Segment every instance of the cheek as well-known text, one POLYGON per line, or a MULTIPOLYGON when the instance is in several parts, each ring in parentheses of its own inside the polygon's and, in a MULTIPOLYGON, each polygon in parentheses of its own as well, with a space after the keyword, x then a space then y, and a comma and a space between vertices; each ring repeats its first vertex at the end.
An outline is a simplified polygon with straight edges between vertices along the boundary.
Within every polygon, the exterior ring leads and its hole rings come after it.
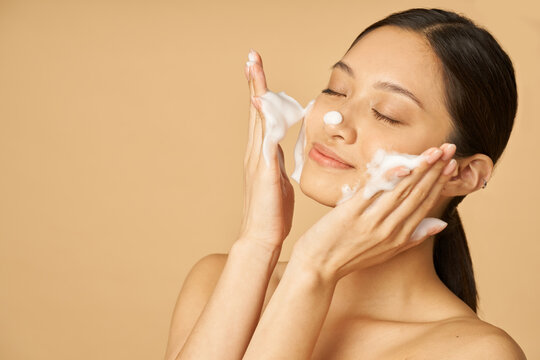
POLYGON ((305 132, 306 144, 311 143, 313 138, 321 138, 321 133, 324 129, 323 128, 322 116, 320 113, 320 107, 317 107, 315 102, 314 107, 304 119, 305 132))
POLYGON ((431 147, 438 147, 444 143, 449 133, 449 127, 442 123, 438 123, 430 126, 418 126, 408 132, 408 134, 394 144, 394 150, 403 153, 418 155, 431 147))

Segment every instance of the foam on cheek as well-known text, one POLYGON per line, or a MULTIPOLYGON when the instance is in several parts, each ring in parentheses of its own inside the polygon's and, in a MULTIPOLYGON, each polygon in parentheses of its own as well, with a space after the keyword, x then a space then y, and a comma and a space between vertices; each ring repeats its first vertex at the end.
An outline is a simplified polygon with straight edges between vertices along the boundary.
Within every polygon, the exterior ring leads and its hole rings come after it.
MULTIPOLYGON (((383 149, 378 149, 372 159, 367 165, 367 172, 370 176, 364 187, 362 196, 366 199, 370 198, 380 190, 387 191, 394 189, 397 184, 401 179, 397 177, 389 179, 385 178, 385 173, 391 169, 399 166, 403 166, 411 170, 419 166, 426 157, 422 155, 418 155, 402 154, 394 152, 387 152, 383 149)), ((428 217, 421 220, 411 235, 410 240, 415 241, 420 240, 430 233, 431 233, 448 224, 438 218, 428 217)), ((341 189, 342 191, 342 198, 335 204, 338 205, 350 199, 358 189, 358 185, 352 188, 348 184, 344 184, 341 189)), ((372 209, 377 202, 377 198, 366 210, 372 209)))
POLYGON ((355 186, 351 188, 349 184, 345 184, 341 187, 342 195, 342 196, 340 200, 335 204, 338 205, 346 201, 352 197, 356 192, 358 188, 358 185, 355 186))
POLYGON ((422 155, 401 154, 396 152, 387 152, 383 149, 378 149, 375 153, 370 163, 367 164, 367 172, 370 176, 364 188, 363 196, 367 199, 371 198, 376 193, 381 190, 387 191, 393 189, 401 179, 397 177, 387 179, 385 175, 388 170, 399 166, 403 166, 411 170, 419 166, 421 162, 426 158, 422 155))
POLYGON ((270 150, 272 146, 276 146, 285 136, 286 132, 290 127, 303 118, 308 109, 314 101, 313 99, 305 109, 293 98, 288 95, 284 92, 274 93, 268 89, 263 95, 258 98, 261 100, 261 108, 265 121, 265 133, 263 141, 263 155, 268 166, 270 162, 270 150))
MULTIPOLYGON (((386 179, 386 172, 391 169, 399 166, 403 166, 411 170, 419 166, 422 161, 425 157, 421 155, 413 155, 394 152, 388 152, 383 149, 378 149, 375 153, 372 159, 367 165, 367 173, 370 175, 364 187, 363 194, 364 199, 369 199, 380 190, 387 191, 394 189, 397 184, 400 180, 398 177, 386 179)), ((342 185, 342 197, 336 204, 340 204, 351 198, 358 189, 358 183, 353 188, 348 184, 342 185)))

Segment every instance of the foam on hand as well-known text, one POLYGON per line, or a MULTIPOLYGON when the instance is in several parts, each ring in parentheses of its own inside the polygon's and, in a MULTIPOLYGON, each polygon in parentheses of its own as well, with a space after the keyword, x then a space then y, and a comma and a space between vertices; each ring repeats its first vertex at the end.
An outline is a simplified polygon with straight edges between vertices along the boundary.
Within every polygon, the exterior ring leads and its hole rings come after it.
MULTIPOLYGON (((411 170, 419 166, 422 161, 426 158, 424 155, 413 155, 394 152, 388 152, 383 149, 378 149, 375 153, 372 159, 367 165, 367 172, 370 176, 365 185, 364 190, 362 195, 365 199, 369 199, 379 191, 389 191, 393 189, 402 178, 396 177, 387 179, 385 176, 388 170, 399 166, 403 166, 411 170)), ((427 217, 420 222, 415 229, 410 238, 411 241, 417 241, 439 228, 447 225, 447 223, 437 218, 427 217)), ((336 205, 343 203, 352 197, 358 189, 358 184, 352 188, 348 184, 344 184, 341 189, 342 191, 342 198, 338 201, 336 205)), ((377 199, 364 211, 367 211, 377 203, 377 199)))
MULTIPOLYGON (((264 117, 265 127, 263 143, 263 155, 266 165, 269 166, 269 153, 272 146, 276 146, 285 136, 287 130, 293 125, 305 117, 311 109, 316 99, 311 100, 305 108, 304 108, 293 98, 282 91, 278 93, 273 92, 267 89, 265 93, 259 97, 261 105, 261 111, 264 117)), ((305 132, 305 126, 303 122, 294 149, 295 169, 291 177, 299 183, 304 161, 304 150, 306 145, 305 132)), ((257 62, 255 52, 250 51, 248 54, 248 60, 245 64, 249 68, 257 62)), ((278 158, 281 169, 284 170, 284 160, 280 155, 278 158)))
MULTIPOLYGON (((300 185, 300 179, 305 159, 304 158, 304 154, 306 145, 305 128, 305 119, 302 123, 295 146, 294 153, 295 164, 295 168, 293 172, 290 177, 295 180, 300 185)), ((304 118, 312 108, 315 101, 313 98, 308 104, 305 109, 305 113, 304 118)))
POLYGON ((268 166, 269 164, 269 154, 271 146, 276 146, 285 136, 287 130, 297 122, 302 119, 307 111, 309 106, 304 109, 296 100, 282 91, 278 93, 267 90, 262 96, 258 96, 261 102, 261 110, 263 114, 265 123, 265 133, 263 141, 263 155, 268 166))

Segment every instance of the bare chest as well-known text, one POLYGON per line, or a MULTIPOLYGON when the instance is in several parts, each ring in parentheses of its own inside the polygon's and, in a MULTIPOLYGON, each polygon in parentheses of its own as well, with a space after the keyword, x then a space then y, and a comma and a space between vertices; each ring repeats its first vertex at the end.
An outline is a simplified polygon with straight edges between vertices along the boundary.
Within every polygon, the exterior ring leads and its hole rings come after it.
POLYGON ((382 360, 387 359, 415 359, 419 354, 419 344, 424 343, 429 329, 425 326, 404 326, 393 324, 385 324, 369 323, 361 321, 341 320, 333 318, 330 312, 324 324, 312 355, 312 360, 329 360, 338 359, 342 360, 357 359, 367 360, 372 359, 382 360))
MULTIPOLYGON (((333 299, 311 357, 312 360, 340 360, 359 359, 366 360, 405 359, 410 360, 432 358, 433 353, 440 354, 451 350, 452 344, 450 339, 448 349, 440 349, 440 336, 436 334, 437 323, 409 323, 359 320, 352 318, 338 305, 340 301, 333 299)), ((269 285, 264 304, 265 308, 279 282, 275 276, 269 285)))

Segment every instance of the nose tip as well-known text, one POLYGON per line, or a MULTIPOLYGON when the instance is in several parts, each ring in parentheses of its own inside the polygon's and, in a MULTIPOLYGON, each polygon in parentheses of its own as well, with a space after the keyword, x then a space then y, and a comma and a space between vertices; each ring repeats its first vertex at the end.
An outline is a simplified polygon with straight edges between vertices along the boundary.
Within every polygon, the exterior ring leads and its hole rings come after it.
POLYGON ((340 111, 332 110, 324 114, 323 119, 323 123, 329 126, 324 126, 324 130, 329 137, 350 143, 354 142, 356 138, 356 132, 354 126, 351 124, 347 124, 341 112, 340 111))

